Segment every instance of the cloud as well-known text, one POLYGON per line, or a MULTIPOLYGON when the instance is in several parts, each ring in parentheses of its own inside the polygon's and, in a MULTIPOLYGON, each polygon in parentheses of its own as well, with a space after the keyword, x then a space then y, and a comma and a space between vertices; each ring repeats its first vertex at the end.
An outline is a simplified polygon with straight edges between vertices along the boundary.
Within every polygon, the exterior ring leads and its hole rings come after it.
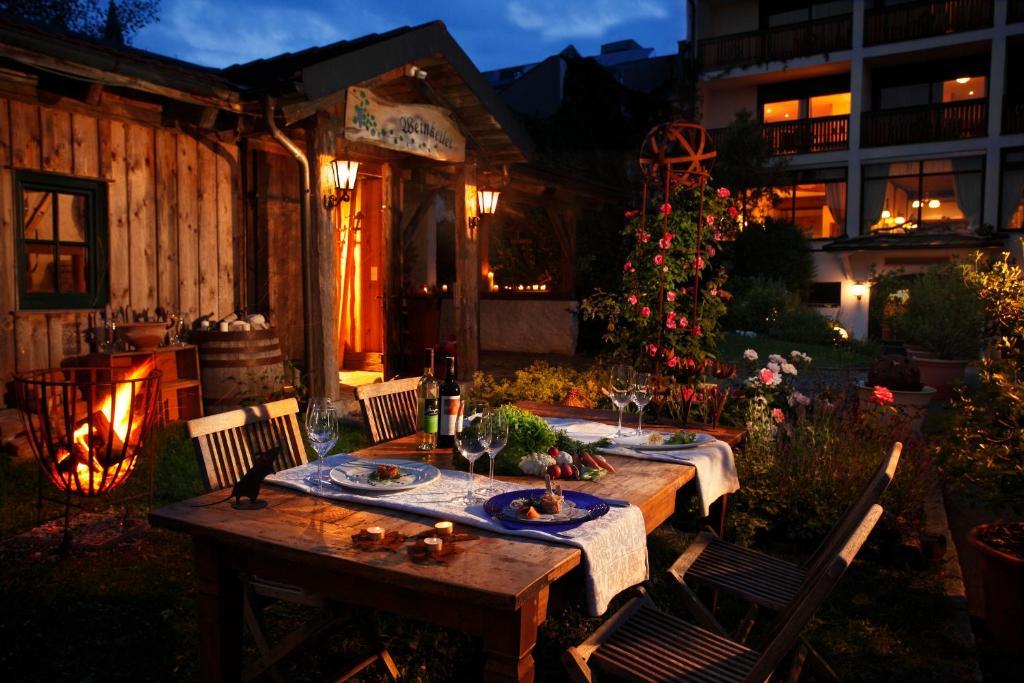
POLYGON ((506 6, 506 16, 511 23, 524 30, 536 32, 546 39, 599 38, 612 28, 628 22, 640 20, 663 19, 669 17, 669 11, 663 3, 652 0, 635 0, 631 2, 620 0, 514 0, 506 6))

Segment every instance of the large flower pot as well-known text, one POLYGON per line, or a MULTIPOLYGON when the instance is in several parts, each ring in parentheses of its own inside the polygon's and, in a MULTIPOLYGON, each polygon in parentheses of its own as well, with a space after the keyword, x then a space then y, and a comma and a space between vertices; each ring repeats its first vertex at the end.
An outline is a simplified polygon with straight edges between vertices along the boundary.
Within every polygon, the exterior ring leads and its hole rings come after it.
POLYGON ((921 346, 909 345, 903 345, 908 359, 921 358, 937 358, 938 356, 937 352, 930 351, 921 346))
POLYGON ((953 396, 952 384, 963 381, 967 360, 949 360, 934 358, 915 357, 911 359, 911 364, 919 369, 921 382, 936 389, 935 398, 942 400, 953 396))
POLYGON ((986 625, 992 637, 1002 648, 1011 653, 1024 651, 1024 559, 990 546, 982 540, 986 531, 997 525, 981 525, 969 531, 968 540, 979 556, 986 625))
MULTIPOLYGON (((928 410, 928 406, 931 400, 937 393, 935 388, 925 385, 918 391, 911 391, 891 390, 894 399, 892 404, 908 422, 909 426, 915 434, 920 434, 922 426, 928 410)), ((869 410, 875 406, 872 400, 874 387, 861 382, 856 385, 860 410, 869 410)))

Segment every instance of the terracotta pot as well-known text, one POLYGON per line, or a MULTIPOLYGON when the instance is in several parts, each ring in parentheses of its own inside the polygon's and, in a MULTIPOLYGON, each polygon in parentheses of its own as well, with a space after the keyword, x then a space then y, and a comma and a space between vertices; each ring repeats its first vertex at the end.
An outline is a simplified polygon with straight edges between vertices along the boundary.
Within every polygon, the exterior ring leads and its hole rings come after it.
MULTIPOLYGON (((928 411, 928 405, 937 392, 935 388, 925 385, 918 391, 890 390, 894 399, 892 404, 908 421, 910 427, 916 434, 920 434, 923 423, 928 411)), ((876 406, 871 400, 873 393, 874 387, 862 382, 856 385, 859 401, 859 409, 868 410, 876 406)))
POLYGON ((968 360, 948 360, 936 358, 916 357, 911 359, 911 364, 919 369, 921 382, 936 389, 935 398, 942 400, 953 396, 952 384, 963 381, 964 373, 968 360))
POLYGON ((123 339, 133 346, 137 351, 151 350, 160 346, 166 336, 167 322, 138 322, 121 324, 117 328, 123 339))
POLYGON ((993 639, 1008 653, 1021 652, 1024 648, 1024 560, 989 546, 980 539, 979 535, 994 525, 978 525, 969 532, 968 541, 979 555, 986 626, 993 639))
POLYGON ((904 345, 905 351, 908 359, 919 358, 937 358, 938 356, 937 352, 930 351, 921 346, 913 345, 904 345))

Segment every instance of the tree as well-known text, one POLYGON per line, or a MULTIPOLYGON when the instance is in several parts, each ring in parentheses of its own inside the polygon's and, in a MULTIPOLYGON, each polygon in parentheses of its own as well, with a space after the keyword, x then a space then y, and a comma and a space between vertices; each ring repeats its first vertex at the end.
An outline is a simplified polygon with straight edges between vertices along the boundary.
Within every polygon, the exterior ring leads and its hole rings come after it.
POLYGON ((763 135, 762 127, 749 110, 743 109, 736 114, 735 120, 722 132, 718 142, 714 173, 715 181, 733 192, 743 225, 749 217, 751 210, 763 202, 774 202, 773 188, 788 183, 785 174, 785 165, 781 160, 774 158, 771 144, 763 135))
POLYGON ((158 20, 159 0, 109 0, 104 7, 103 0, 0 0, 0 10, 15 17, 61 31, 76 33, 95 39, 108 39, 121 42, 131 42, 132 37, 143 27, 158 20))

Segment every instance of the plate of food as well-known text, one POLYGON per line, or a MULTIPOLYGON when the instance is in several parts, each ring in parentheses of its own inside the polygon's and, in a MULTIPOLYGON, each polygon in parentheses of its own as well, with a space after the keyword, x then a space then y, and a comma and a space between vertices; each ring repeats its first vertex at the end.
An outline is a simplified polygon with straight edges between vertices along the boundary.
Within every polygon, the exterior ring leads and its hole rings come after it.
POLYGON ((536 527, 551 530, 565 530, 605 515, 609 509, 608 504, 595 496, 575 491, 563 491, 560 496, 556 493, 549 493, 544 489, 529 489, 502 493, 491 498, 484 503, 484 510, 490 516, 501 521, 504 525, 516 528, 527 528, 536 527))
POLYGON ((346 488, 368 491, 399 491, 412 489, 433 481, 440 476, 440 471, 432 465, 413 461, 382 459, 355 459, 343 463, 330 470, 330 478, 333 483, 346 488))
POLYGON ((676 432, 667 432, 653 431, 645 432, 641 435, 631 435, 611 438, 612 446, 621 446, 637 450, 654 451, 686 449, 708 444, 715 441, 715 437, 703 433, 681 430, 676 432))

